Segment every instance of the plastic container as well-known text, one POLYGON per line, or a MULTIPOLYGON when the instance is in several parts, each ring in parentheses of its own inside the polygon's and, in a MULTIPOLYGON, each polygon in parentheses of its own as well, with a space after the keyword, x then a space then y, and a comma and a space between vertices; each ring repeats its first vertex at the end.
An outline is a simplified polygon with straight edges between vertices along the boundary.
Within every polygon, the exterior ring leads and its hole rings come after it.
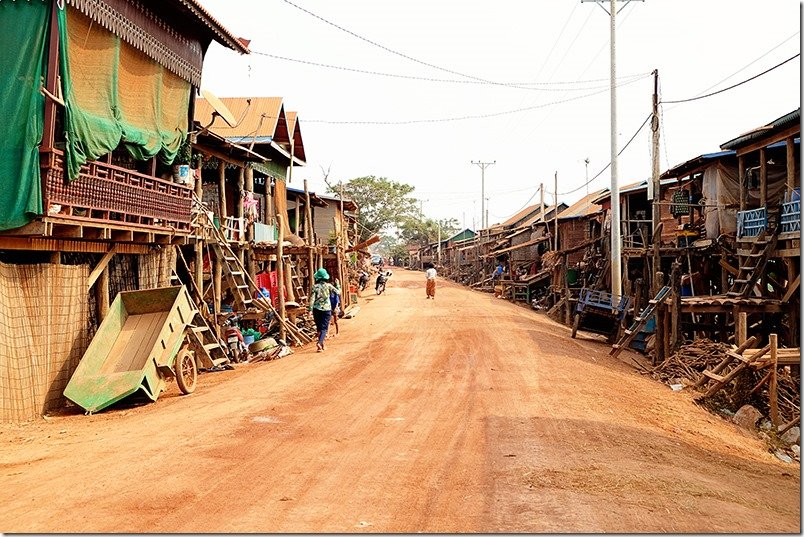
POLYGON ((252 344, 255 341, 255 337, 252 335, 244 335, 243 337, 245 345, 247 346, 252 344))

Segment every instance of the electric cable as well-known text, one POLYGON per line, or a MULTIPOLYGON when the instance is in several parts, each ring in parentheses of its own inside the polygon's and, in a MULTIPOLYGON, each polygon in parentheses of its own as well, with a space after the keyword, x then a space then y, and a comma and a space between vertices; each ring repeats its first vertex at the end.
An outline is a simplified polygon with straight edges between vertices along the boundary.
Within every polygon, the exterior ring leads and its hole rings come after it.
POLYGON ((800 56, 800 52, 762 72, 749 78, 737 83, 717 91, 702 95, 685 99, 669 100, 660 101, 664 104, 668 104, 685 103, 706 98, 728 91, 760 77, 782 66, 800 56))

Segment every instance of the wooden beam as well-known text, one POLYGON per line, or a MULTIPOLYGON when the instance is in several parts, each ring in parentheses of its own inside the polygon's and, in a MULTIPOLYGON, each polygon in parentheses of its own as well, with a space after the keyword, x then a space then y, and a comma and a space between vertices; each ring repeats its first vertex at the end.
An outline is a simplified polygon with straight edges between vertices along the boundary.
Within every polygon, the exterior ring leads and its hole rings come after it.
POLYGON ((765 148, 764 147, 759 150, 760 166, 760 207, 766 207, 767 205, 768 179, 767 174, 767 161, 765 148))
POLYGON ((769 384, 769 395, 770 419, 774 426, 778 426, 780 424, 780 420, 778 404, 778 381, 777 376, 778 362, 777 355, 778 343, 777 334, 770 334, 769 337, 770 347, 771 365, 772 369, 769 384))
POLYGON ((99 320, 103 320, 109 312, 110 299, 109 280, 109 273, 105 265, 100 274, 100 278, 98 282, 97 295, 99 320))
POLYGON ((787 180, 786 182, 788 190, 788 195, 796 186, 795 182, 796 172, 796 162, 794 148, 794 136, 790 135, 786 140, 786 162, 787 180))
POLYGON ((745 211, 747 204, 747 188, 744 183, 745 173, 745 158, 741 154, 738 158, 738 182, 740 191, 739 198, 739 211, 745 211))
POLYGON ((112 258, 117 252, 117 246, 115 243, 109 250, 101 259, 98 264, 91 272, 88 278, 87 285, 88 289, 92 289, 91 288, 105 269, 112 258))
POLYGON ((771 137, 763 139, 759 141, 736 150, 736 153, 738 157, 745 155, 766 147, 775 143, 800 134, 801 129, 800 125, 797 124, 782 131, 771 137))
POLYGON ((800 285, 800 279, 801 275, 799 273, 795 279, 789 286, 785 294, 781 300, 782 304, 788 302, 798 289, 800 285))

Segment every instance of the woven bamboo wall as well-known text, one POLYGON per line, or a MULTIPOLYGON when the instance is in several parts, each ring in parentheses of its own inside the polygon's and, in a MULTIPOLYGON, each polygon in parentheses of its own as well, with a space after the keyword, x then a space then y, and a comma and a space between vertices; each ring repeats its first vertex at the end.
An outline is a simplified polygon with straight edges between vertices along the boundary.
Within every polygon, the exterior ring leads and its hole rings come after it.
POLYGON ((87 282, 89 271, 89 265, 7 265, 0 262, 0 422, 18 422, 36 419, 50 409, 64 404, 62 393, 88 345, 87 331, 88 317, 87 282))
POLYGON ((139 269, 138 273, 139 279, 139 289, 149 289, 170 286, 172 281, 170 281, 171 273, 176 264, 176 251, 171 246, 152 253, 139 256, 139 269))

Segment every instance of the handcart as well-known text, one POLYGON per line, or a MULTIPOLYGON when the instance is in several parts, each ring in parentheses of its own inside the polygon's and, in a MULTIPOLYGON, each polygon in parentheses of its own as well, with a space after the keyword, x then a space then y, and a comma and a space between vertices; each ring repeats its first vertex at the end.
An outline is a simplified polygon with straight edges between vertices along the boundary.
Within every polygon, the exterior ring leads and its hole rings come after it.
POLYGON ((146 290, 121 292, 117 295, 65 389, 63 395, 83 408, 90 414, 103 409, 137 392, 142 393, 154 402, 165 388, 167 379, 175 377, 181 393, 188 394, 195 390, 198 368, 194 349, 198 348, 193 340, 195 327, 191 324, 198 311, 184 285, 146 290))
POLYGON ((624 295, 614 304, 612 294, 607 292, 583 287, 580 291, 572 327, 571 337, 575 338, 578 330, 595 333, 607 336, 607 342, 612 343, 617 339, 622 321, 632 302, 630 297, 624 295))

